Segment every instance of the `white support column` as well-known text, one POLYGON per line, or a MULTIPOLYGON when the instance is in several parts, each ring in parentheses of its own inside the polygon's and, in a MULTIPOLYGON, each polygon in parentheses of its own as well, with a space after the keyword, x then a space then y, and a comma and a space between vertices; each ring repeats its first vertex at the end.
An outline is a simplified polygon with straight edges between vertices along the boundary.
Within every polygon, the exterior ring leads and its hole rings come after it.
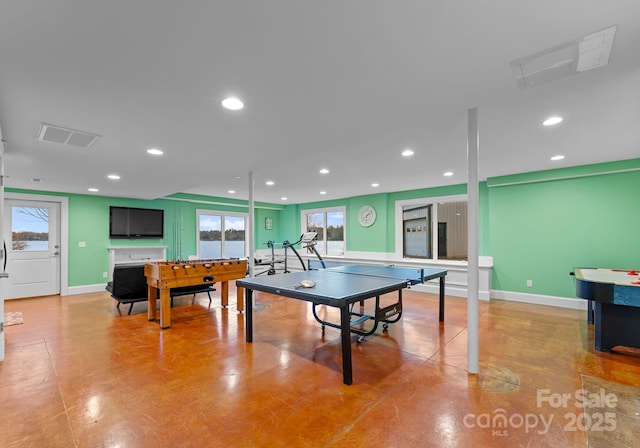
POLYGON ((478 212, 479 208, 478 179, 479 132, 478 119, 478 108, 468 109, 468 142, 467 147, 468 169, 468 179, 467 183, 468 193, 468 299, 467 303, 468 335, 468 372, 474 374, 479 373, 479 314, 478 310, 479 288, 479 277, 478 212))
POLYGON ((254 185, 253 170, 249 174, 249 208, 248 231, 248 244, 249 248, 248 253, 249 275, 250 277, 254 277, 254 262, 255 254, 254 239, 255 241, 254 228, 255 228, 254 223, 255 219, 254 214, 254 185))

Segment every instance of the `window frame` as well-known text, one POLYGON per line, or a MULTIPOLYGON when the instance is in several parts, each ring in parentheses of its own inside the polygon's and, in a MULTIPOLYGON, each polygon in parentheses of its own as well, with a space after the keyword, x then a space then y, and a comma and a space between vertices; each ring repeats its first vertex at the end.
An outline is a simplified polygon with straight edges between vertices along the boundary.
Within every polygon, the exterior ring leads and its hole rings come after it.
POLYGON ((230 258, 224 254, 225 243, 225 217, 240 217, 244 218, 245 227, 244 250, 243 258, 246 258, 248 253, 249 215, 248 213, 236 212, 231 212, 215 210, 201 209, 197 209, 196 212, 195 228, 196 234, 196 256, 198 259, 202 259, 200 252, 200 218, 202 215, 217 216, 221 217, 221 258, 230 258))
POLYGON ((300 211, 300 216, 301 234, 307 232, 307 215, 310 214, 324 213, 324 222, 323 233, 325 239, 317 242, 323 244, 323 250, 317 250, 324 257, 345 257, 347 250, 347 206, 336 206, 334 207, 315 208, 305 209, 300 211), (333 212, 342 212, 343 216, 343 240, 342 240, 344 247, 342 255, 328 255, 326 234, 327 236, 327 213, 331 213, 333 212))
POLYGON ((395 201, 395 258, 407 260, 421 260, 437 262, 450 262, 458 260, 440 259, 438 252, 438 209, 437 205, 441 203, 468 202, 468 195, 466 194, 448 196, 419 198, 395 201), (409 257, 404 256, 404 232, 403 211, 404 207, 411 206, 425 206, 432 205, 431 215, 432 237, 431 246, 433 249, 433 255, 431 258, 409 257))

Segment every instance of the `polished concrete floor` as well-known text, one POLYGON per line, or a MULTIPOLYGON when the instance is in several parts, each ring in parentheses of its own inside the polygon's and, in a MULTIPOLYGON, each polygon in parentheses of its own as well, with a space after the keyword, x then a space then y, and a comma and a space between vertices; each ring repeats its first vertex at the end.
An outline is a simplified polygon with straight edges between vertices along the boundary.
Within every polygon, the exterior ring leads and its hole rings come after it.
MULTIPOLYGON (((253 344, 244 342, 244 315, 221 307, 218 296, 210 307, 206 295, 198 296, 193 306, 190 297, 176 299, 171 329, 160 330, 158 323, 147 321, 146 303, 135 304, 132 316, 117 308, 106 292, 62 297, 57 296, 7 301, 6 311, 22 311, 25 324, 6 327, 6 358, 0 365, 0 447, 334 447, 531 447, 638 446, 640 415, 640 358, 634 354, 602 353, 593 350, 593 329, 586 324, 585 312, 499 301, 480 302, 480 375, 467 374, 466 300, 448 296, 444 325, 438 323, 436 295, 405 290, 403 318, 384 332, 353 343, 354 384, 347 386, 342 383, 339 331, 329 328, 324 335, 312 316, 308 303, 257 293, 253 344), (580 406, 591 402, 588 413, 580 406)), ((320 311, 331 319, 334 309, 320 311)))

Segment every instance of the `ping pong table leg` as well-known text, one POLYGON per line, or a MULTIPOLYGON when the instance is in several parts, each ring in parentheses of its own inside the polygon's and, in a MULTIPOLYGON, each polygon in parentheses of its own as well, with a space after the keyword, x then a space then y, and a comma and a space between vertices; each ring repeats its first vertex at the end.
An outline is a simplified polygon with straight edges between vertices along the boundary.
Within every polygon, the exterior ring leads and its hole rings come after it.
POLYGON ((439 320, 440 322, 444 322, 444 311, 445 289, 445 283, 444 276, 441 276, 439 280, 440 280, 439 289, 439 320))
POLYGON ((253 336, 253 330, 252 319, 253 309, 252 302, 253 290, 246 287, 245 292, 245 320, 246 338, 246 342, 252 342, 253 336))
POLYGON ((352 384, 352 361, 350 329, 350 314, 348 306, 340 307, 341 323, 342 357, 343 371, 343 383, 347 385, 352 384))

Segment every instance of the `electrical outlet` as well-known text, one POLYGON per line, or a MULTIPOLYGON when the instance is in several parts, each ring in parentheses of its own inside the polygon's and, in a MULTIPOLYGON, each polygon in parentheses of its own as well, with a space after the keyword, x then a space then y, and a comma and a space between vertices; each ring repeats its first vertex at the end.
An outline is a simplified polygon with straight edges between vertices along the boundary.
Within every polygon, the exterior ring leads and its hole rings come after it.
POLYGON ((526 286, 530 288, 531 286, 532 288, 533 284, 532 280, 527 280, 526 285, 526 286))
POLYGON ((107 273, 106 271, 102 273, 103 278, 108 278, 108 271, 107 273))
POLYGON ((82 241, 81 241, 78 243, 78 247, 82 247, 80 248, 86 247, 86 242, 82 241))

